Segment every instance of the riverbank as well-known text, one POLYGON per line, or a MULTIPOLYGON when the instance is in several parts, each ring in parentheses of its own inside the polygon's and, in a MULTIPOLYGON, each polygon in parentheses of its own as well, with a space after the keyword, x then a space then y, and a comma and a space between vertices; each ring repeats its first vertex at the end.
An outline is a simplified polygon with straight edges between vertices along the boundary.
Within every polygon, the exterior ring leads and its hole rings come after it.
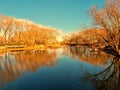
POLYGON ((0 46, 0 52, 5 52, 8 51, 6 52, 11 51, 15 51, 28 50, 46 50, 48 48, 58 48, 62 46, 59 44, 53 44, 55 45, 50 44, 48 45, 44 46, 46 45, 36 45, 32 46, 18 45, 10 45, 0 46))

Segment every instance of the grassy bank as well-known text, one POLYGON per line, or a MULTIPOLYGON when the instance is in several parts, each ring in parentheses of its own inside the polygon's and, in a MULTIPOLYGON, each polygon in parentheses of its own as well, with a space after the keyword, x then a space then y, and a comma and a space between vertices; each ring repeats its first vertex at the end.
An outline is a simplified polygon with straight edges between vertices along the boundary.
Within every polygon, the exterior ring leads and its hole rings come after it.
POLYGON ((27 50, 44 50, 48 48, 58 48, 62 46, 60 44, 56 44, 52 45, 54 44, 50 44, 48 45, 44 46, 46 45, 36 45, 32 46, 18 45, 10 45, 0 46, 0 52, 12 51, 16 51, 27 50))

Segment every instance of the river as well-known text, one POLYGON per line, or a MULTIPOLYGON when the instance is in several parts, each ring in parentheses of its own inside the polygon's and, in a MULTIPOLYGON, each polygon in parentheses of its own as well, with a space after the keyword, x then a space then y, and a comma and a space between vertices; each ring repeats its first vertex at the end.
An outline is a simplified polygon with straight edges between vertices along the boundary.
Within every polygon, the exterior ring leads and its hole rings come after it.
POLYGON ((0 53, 0 90, 95 90, 96 88, 94 80, 85 78, 98 73, 104 70, 109 66, 111 62, 112 56, 103 52, 92 52, 90 48, 86 47, 62 47, 64 48, 54 49, 48 49, 43 51, 39 50, 32 50, 8 52, 4 53, 0 53))

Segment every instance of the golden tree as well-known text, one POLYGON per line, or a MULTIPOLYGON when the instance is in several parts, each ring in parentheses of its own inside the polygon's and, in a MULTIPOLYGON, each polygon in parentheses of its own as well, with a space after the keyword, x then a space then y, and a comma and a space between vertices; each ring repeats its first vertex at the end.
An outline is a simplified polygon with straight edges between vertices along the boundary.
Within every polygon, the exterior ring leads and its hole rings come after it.
POLYGON ((107 34, 107 37, 101 36, 104 41, 110 46, 119 54, 120 40, 120 0, 107 0, 105 4, 105 7, 101 9, 100 9, 96 6, 93 7, 93 8, 89 10, 89 14, 91 15, 95 25, 99 25, 97 27, 101 28, 105 30, 107 34))

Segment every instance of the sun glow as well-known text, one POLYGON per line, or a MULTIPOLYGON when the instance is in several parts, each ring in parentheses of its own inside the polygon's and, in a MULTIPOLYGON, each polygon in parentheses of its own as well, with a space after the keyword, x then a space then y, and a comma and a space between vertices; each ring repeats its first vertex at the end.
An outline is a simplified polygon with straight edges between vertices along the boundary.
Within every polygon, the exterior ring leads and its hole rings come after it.
POLYGON ((57 39, 58 43, 59 42, 63 41, 62 37, 60 36, 58 36, 57 39))

